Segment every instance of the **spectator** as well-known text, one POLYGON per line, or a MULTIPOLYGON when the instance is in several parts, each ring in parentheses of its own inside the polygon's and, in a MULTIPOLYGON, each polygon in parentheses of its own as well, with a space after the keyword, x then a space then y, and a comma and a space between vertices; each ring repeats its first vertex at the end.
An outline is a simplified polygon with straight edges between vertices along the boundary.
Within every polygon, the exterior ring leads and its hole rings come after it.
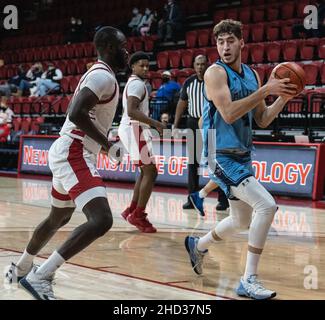
POLYGON ((139 12, 138 8, 134 7, 132 11, 133 15, 132 19, 131 20, 128 25, 129 28, 131 29, 130 32, 131 35, 138 35, 138 27, 140 23, 142 18, 142 14, 139 12))
POLYGON ((183 15, 179 6, 175 1, 176 0, 168 0, 168 2, 166 6, 165 4, 164 10, 164 14, 163 18, 159 21, 158 26, 158 38, 161 40, 168 41, 174 39, 175 39, 182 29, 183 19, 183 15))
POLYGON ((171 129, 171 127, 170 117, 169 113, 165 112, 164 112, 161 114, 160 121, 165 124, 168 129, 171 129))
POLYGON ((5 115, 6 120, 6 124, 10 127, 8 128, 12 128, 12 118, 14 115, 14 113, 10 108, 7 103, 8 98, 6 96, 2 96, 1 98, 0 107, 0 114, 5 115))
POLYGON ((138 33, 142 36, 148 35, 150 32, 151 25, 154 19, 154 15, 149 8, 146 8, 145 13, 142 18, 138 26, 138 33))
POLYGON ((172 80, 171 79, 171 73, 167 70, 162 73, 162 84, 159 88, 156 95, 156 98, 160 98, 167 99, 169 104, 169 108, 173 108, 175 105, 175 101, 177 101, 179 96, 179 92, 181 88, 180 84, 172 80))
POLYGON ((61 70, 57 68, 51 63, 48 66, 48 70, 43 73, 41 77, 36 80, 36 84, 37 88, 35 94, 33 95, 39 96, 43 96, 53 90, 59 90, 60 88, 60 81, 63 77, 61 70))
POLYGON ((6 142, 10 133, 10 128, 7 124, 7 117, 5 113, 0 113, 0 142, 2 143, 6 142))
POLYGON ((8 82, 0 86, 0 94, 5 95, 9 98, 12 94, 17 95, 18 95, 18 88, 21 81, 21 80, 26 79, 26 74, 25 69, 23 65, 19 65, 18 67, 18 71, 16 76, 14 76, 7 81, 8 82))
POLYGON ((85 30, 84 25, 81 19, 79 18, 71 17, 70 20, 70 26, 66 40, 66 44, 71 44, 81 42, 85 40, 85 30))
POLYGON ((24 94, 28 89, 28 91, 34 86, 36 86, 36 80, 37 78, 41 78, 43 71, 43 67, 41 63, 39 61, 32 66, 31 67, 26 74, 26 79, 22 79, 20 82, 18 91, 17 95, 20 96, 24 95, 24 94))

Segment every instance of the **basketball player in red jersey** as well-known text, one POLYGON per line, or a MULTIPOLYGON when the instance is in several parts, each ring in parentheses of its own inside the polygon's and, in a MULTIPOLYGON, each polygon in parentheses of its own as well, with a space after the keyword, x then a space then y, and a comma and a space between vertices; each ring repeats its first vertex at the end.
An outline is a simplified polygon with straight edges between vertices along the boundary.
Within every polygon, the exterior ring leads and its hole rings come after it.
POLYGON ((133 197, 130 206, 122 213, 122 217, 135 226, 142 232, 148 233, 152 233, 156 232, 156 228, 150 223, 145 212, 146 206, 152 192, 157 173, 152 150, 151 140, 150 127, 155 127, 161 135, 163 129, 167 127, 164 124, 149 117, 149 97, 144 80, 147 76, 149 69, 149 58, 147 54, 143 52, 136 52, 130 58, 129 65, 132 70, 132 74, 129 78, 123 93, 123 114, 118 133, 123 144, 130 154, 130 158, 133 163, 140 167, 140 174, 135 184, 133 197))
POLYGON ((126 66, 128 55, 126 48, 126 38, 120 30, 108 26, 100 28, 95 34, 94 43, 98 53, 98 60, 81 78, 70 104, 65 122, 60 132, 60 136, 53 144, 49 152, 49 165, 53 175, 51 210, 49 216, 38 225, 23 254, 16 265, 12 264, 6 275, 9 282, 20 281, 21 286, 37 299, 44 300, 54 300, 52 282, 55 271, 66 261, 84 249, 94 241, 105 234, 111 227, 113 222, 112 215, 107 199, 105 187, 96 169, 96 155, 100 152, 117 155, 117 147, 108 141, 107 134, 115 114, 119 96, 119 89, 114 72, 126 66), (32 266, 34 258, 60 228, 68 222, 76 207, 80 208, 87 218, 86 222, 74 229, 66 241, 39 267, 32 266))

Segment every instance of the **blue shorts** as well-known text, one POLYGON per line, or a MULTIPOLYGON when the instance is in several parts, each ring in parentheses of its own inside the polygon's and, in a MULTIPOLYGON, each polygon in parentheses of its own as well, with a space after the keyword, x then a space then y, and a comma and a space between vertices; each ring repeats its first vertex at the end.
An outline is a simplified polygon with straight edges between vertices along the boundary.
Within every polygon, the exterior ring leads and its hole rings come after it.
POLYGON ((234 198, 230 191, 230 186, 237 186, 246 178, 250 176, 254 176, 254 172, 252 167, 252 163, 250 155, 216 155, 215 158, 209 161, 209 178, 217 184, 225 193, 228 199, 234 199, 234 198))

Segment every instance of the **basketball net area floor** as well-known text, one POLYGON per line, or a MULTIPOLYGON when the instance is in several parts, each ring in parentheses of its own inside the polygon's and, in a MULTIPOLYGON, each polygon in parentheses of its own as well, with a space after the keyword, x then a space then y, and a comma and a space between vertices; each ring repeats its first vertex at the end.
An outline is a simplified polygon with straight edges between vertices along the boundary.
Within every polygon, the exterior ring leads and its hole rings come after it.
MULTIPOLYGON (((184 246, 184 240, 187 235, 203 235, 229 214, 226 212, 215 212, 217 201, 214 195, 206 199, 205 206, 206 216, 202 218, 193 210, 183 210, 182 205, 187 198, 184 190, 170 188, 156 188, 147 207, 149 219, 158 230, 157 234, 144 234, 123 220, 120 214, 130 202, 133 190, 128 185, 125 189, 120 185, 108 184, 107 193, 114 218, 113 228, 103 237, 99 239, 60 268, 56 276, 54 291, 58 299, 89 299, 126 300, 139 299, 164 300, 241 299, 233 292, 245 268, 247 244, 247 233, 242 233, 227 241, 212 245, 205 260, 203 276, 197 276, 191 269, 188 256, 184 246)), ((321 202, 315 204, 308 200, 278 200, 279 208, 272 225, 259 267, 259 276, 266 287, 277 291, 277 299, 325 299, 325 205, 321 202)), ((33 299, 24 290, 15 285, 10 285, 5 282, 4 273, 11 261, 16 262, 24 249, 36 225, 49 214, 51 183, 45 180, 23 179, 0 177, 0 300, 24 300, 33 299)), ((68 224, 60 230, 38 256, 36 263, 42 263, 66 238, 71 230, 86 220, 83 214, 77 210, 68 224)))

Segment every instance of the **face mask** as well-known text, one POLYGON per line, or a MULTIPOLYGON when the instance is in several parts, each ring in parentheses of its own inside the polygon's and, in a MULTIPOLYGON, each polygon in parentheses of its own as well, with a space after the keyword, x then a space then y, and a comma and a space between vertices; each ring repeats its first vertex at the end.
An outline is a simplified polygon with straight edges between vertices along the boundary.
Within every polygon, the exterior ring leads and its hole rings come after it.
POLYGON ((76 20, 71 20, 71 24, 76 24, 76 20))
POLYGON ((136 15, 137 15, 139 11, 137 10, 139 9, 133 9, 133 14, 136 15))
POLYGON ((145 13, 146 15, 150 15, 151 11, 150 10, 146 10, 145 13))

